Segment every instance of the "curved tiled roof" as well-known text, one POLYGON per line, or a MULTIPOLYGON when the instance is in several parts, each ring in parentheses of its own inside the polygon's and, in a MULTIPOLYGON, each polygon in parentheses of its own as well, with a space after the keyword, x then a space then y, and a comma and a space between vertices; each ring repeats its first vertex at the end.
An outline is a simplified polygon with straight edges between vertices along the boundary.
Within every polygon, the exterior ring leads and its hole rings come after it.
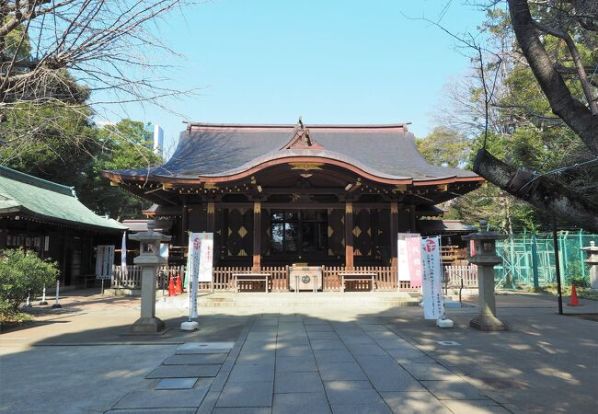
POLYGON ((289 146, 298 130, 297 125, 261 125, 205 124, 192 124, 182 133, 177 147, 173 155, 164 165, 147 170, 121 170, 112 172, 124 178, 147 177, 179 179, 205 179, 236 176, 256 169, 265 164, 271 165, 298 159, 311 158, 315 161, 343 166, 350 166, 367 175, 385 181, 429 181, 447 179, 478 179, 477 175, 466 170, 433 166, 426 161, 417 150, 414 136, 402 125, 301 125, 301 131, 308 131, 311 146, 289 146))
POLYGON ((121 231, 127 228, 114 220, 99 216, 89 209, 78 200, 72 187, 68 187, 23 173, 0 165, 0 215, 6 216, 23 215, 32 216, 45 221, 66 224, 72 227, 87 227, 102 231, 121 231))

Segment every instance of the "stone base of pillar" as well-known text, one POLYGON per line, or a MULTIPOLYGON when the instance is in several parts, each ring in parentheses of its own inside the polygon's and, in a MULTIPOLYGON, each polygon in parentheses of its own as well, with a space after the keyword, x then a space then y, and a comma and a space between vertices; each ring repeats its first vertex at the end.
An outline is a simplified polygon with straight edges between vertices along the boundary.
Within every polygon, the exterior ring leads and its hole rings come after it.
POLYGON ((180 326, 180 329, 184 331, 193 331, 199 329, 199 325, 198 322, 194 321, 184 321, 186 322, 182 322, 180 326))
POLYGON ((133 333, 159 333, 165 329, 165 325, 163 321, 158 318, 155 317, 151 318, 140 318, 131 326, 130 331, 133 333))
POLYGON ((474 318, 470 321, 470 327, 483 331, 503 331, 508 330, 507 325, 494 316, 482 314, 474 318))

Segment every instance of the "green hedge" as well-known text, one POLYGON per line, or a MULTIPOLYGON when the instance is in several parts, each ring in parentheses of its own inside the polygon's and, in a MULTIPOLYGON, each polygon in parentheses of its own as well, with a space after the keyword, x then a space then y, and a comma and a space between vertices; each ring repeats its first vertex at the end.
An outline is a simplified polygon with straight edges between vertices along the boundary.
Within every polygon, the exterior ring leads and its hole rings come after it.
POLYGON ((36 253, 31 251, 25 251, 21 249, 6 249, 0 253, 0 314, 4 314, 16 313, 21 303, 25 301, 29 292, 33 294, 40 293, 44 286, 51 286, 55 283, 59 273, 57 263, 44 260, 38 257, 36 253))

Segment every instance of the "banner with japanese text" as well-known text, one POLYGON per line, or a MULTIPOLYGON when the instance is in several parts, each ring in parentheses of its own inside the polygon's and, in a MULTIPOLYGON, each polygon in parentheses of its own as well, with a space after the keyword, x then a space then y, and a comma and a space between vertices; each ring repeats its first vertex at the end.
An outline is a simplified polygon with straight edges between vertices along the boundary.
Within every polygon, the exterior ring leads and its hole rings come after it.
POLYGON ((213 248, 214 244, 213 233, 189 233, 189 239, 187 265, 187 275, 190 281, 196 275, 199 282, 212 282, 213 260, 213 248))
POLYGON ((411 287, 414 288, 419 288, 422 284, 422 267, 421 244, 421 235, 416 233, 399 233, 397 246, 398 248, 397 256, 398 262, 398 281, 410 281, 411 287))
POLYGON ((445 312, 443 300, 442 285, 442 267, 440 249, 440 236, 435 236, 422 239, 421 246, 421 250, 423 265, 423 275, 422 292, 423 298, 424 318, 435 320, 444 316, 445 312))
POLYGON ((197 295, 199 282, 212 282, 213 256, 213 233, 189 233, 188 257, 187 264, 187 274, 189 297, 189 317, 191 321, 197 318, 197 295))

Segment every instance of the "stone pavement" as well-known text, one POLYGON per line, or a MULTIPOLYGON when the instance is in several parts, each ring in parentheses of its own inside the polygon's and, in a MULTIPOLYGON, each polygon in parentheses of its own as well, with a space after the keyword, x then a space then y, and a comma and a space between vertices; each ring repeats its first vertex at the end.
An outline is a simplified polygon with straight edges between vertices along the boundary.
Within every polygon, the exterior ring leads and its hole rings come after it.
POLYGON ((505 413, 510 412, 480 392, 463 378, 438 363, 395 333, 384 319, 375 317, 353 322, 341 322, 297 315, 267 315, 254 318, 234 345, 230 343, 187 343, 177 348, 176 352, 146 376, 153 389, 131 392, 123 396, 107 414, 144 413, 153 409, 163 413, 307 413, 311 414, 326 413, 505 413))
MULTIPOLYGON (((598 339, 596 322, 583 316, 557 316, 554 296, 513 294, 497 296, 498 315, 509 324, 509 332, 485 333, 468 328, 468 321, 477 311, 476 306, 446 309, 457 325, 451 330, 437 329, 432 321, 423 321, 421 308, 400 306, 381 295, 365 293, 323 302, 308 295, 261 297, 248 294, 235 299, 235 306, 200 307, 200 331, 189 333, 177 329, 186 312, 165 303, 157 311, 170 329, 163 335, 143 337, 127 335, 127 327, 138 318, 138 300, 77 295, 65 299, 62 311, 41 310, 35 322, 0 335, 0 413, 38 414, 53 413, 69 414, 90 413, 130 414, 135 413, 206 413, 341 412, 462 413, 588 413, 597 411, 594 389, 598 386, 598 339), (237 306, 238 299, 253 305, 237 306)), ((578 311, 590 313, 593 304, 589 302, 578 311)))

